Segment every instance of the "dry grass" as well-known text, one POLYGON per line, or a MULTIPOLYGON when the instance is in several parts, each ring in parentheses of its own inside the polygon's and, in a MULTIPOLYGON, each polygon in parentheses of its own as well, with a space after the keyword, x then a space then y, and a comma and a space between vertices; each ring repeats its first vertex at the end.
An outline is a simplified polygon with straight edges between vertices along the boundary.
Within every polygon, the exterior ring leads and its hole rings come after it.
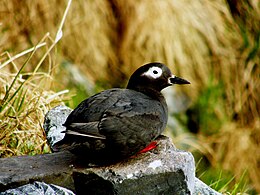
POLYGON ((0 87, 0 118, 1 122, 0 129, 0 157, 7 157, 15 155, 22 155, 27 154, 32 155, 50 152, 50 149, 46 140, 45 132, 42 126, 45 115, 49 109, 56 105, 62 104, 62 100, 61 96, 64 92, 55 93, 50 90, 52 83, 52 72, 54 68, 51 51, 62 36, 62 28, 66 15, 66 10, 56 34, 54 41, 53 41, 48 32, 35 47, 28 49, 14 56, 13 56, 8 52, 1 53, 0 68, 1 69, 0 78, 2 84, 0 87), (46 72, 39 71, 40 68, 44 61, 49 70, 46 72), (25 61, 19 66, 17 66, 17 62, 25 61), (28 66, 33 71, 25 71, 28 66), (51 45, 47 43, 51 41, 51 45), (38 56, 42 56, 39 59, 38 56))
MULTIPOLYGON (((106 71, 99 71, 102 70, 106 70, 109 63, 114 63, 116 59, 114 51, 114 38, 116 37, 115 30, 115 24, 109 2, 101 0, 95 1, 77 1, 72 3, 67 17, 63 34, 64 41, 61 41, 59 48, 60 48, 62 57, 75 63, 80 65, 81 70, 83 70, 87 76, 93 80, 99 78, 103 79, 107 77, 106 71)), ((34 45, 43 37, 46 32, 50 32, 50 36, 54 37, 56 32, 57 27, 64 11, 67 1, 27 1, 23 2, 18 0, 7 1, 9 0, 4 0, 0 2, 0 18, 3 18, 1 27, 0 25, 1 35, 0 43, 4 52, 6 50, 16 53, 34 45)), ((57 53, 57 57, 59 60, 59 53, 57 53)), ((46 68, 44 64, 42 68, 46 68)))
POLYGON ((37 71, 37 66, 33 72, 23 72, 23 68, 30 63, 30 60, 33 54, 38 51, 34 50, 27 55, 22 53, 21 57, 26 57, 28 58, 20 70, 16 65, 15 60, 7 53, 2 54, 2 57, 6 56, 11 57, 10 60, 1 61, 0 70, 0 78, 1 82, 0 95, 1 102, 0 103, 0 118, 1 122, 0 127, 0 157, 6 157, 16 155, 30 154, 30 155, 50 152, 49 146, 46 142, 46 137, 42 126, 44 117, 48 110, 54 106, 62 103, 60 94, 52 92, 50 89, 52 81, 51 74, 51 69, 48 73, 37 71), (13 71, 8 70, 13 68, 13 71))
MULTIPOLYGON (((259 35, 260 7, 258 2, 253 0, 245 1, 205 1, 153 1, 147 0, 127 1, 115 0, 105 1, 100 0, 96 1, 74 1, 65 24, 63 41, 59 44, 55 61, 59 63, 61 58, 74 62, 93 81, 108 80, 112 86, 122 86, 131 72, 142 64, 152 61, 160 61, 169 65, 174 72, 191 81, 192 85, 186 88, 182 88, 184 93, 189 96, 193 103, 202 106, 198 108, 206 118, 206 124, 200 126, 200 132, 196 142, 191 144, 208 158, 214 167, 218 163, 224 168, 233 172, 238 180, 241 174, 247 169, 251 180, 255 188, 260 192, 260 175, 259 170, 260 155, 255 155, 260 148, 260 129, 259 120, 260 100, 259 35), (205 94, 208 89, 209 93, 205 94)), ((66 1, 14 1, 2 0, 0 4, 0 17, 3 18, 0 33, 1 37, 0 44, 3 50, 7 50, 12 54, 33 46, 48 32, 53 35, 63 13, 66 1)), ((30 62, 25 68, 26 71, 33 71, 38 58, 41 54, 36 52, 30 62)), ((17 66, 8 66, 10 72, 20 68, 24 60, 16 60, 17 66)), ((45 60, 41 68, 49 72, 49 61, 45 60)), ((55 74, 56 80, 63 80, 62 75, 55 74)), ((60 66, 55 71, 59 73, 60 66)), ((186 136, 183 135, 175 140, 186 136)))

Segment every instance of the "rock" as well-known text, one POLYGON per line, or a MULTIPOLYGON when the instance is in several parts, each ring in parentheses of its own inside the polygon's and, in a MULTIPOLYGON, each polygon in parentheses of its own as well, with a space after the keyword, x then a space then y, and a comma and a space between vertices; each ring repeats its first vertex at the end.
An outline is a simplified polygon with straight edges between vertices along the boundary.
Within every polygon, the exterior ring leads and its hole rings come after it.
POLYGON ((119 194, 174 194, 192 194, 194 187, 195 169, 193 156, 188 152, 177 150, 173 145, 169 138, 162 136, 158 139, 158 147, 150 153, 140 154, 135 157, 116 164, 104 167, 96 167, 74 171, 74 181, 76 181, 75 188, 77 192, 84 190, 82 189, 94 190, 98 189, 100 185, 105 186, 101 190, 105 190, 99 193, 101 194, 105 192, 109 194, 114 194, 115 192, 119 194))
POLYGON ((60 195, 75 195, 73 192, 65 188, 51 184, 47 184, 43 182, 37 182, 37 181, 32 184, 28 184, 14 189, 10 189, 2 193, 0 193, 2 195, 41 195, 53 195, 51 194, 60 195))
POLYGON ((72 111, 73 110, 65 106, 60 105, 52 109, 46 114, 43 126, 47 136, 46 135, 49 144, 50 144, 51 147, 56 143, 61 140, 62 140, 65 135, 66 134, 61 132, 67 129, 61 124, 64 124, 68 116, 72 111))
POLYGON ((169 194, 191 194, 194 188, 195 170, 194 161, 193 157, 190 153, 178 150, 173 146, 169 138, 163 136, 158 139, 158 147, 153 151, 137 155, 134 157, 116 164, 104 167, 82 167, 82 164, 78 163, 76 157, 72 154, 68 152, 61 152, 50 154, 31 156, 12 157, 4 159, 0 159, 0 189, 4 190, 26 184, 32 181, 42 181, 62 186, 76 191, 76 195, 88 189, 89 192, 99 190, 103 185, 107 193, 130 194, 156 194, 160 193, 169 194))
POLYGON ((208 186, 200 180, 197 178, 195 178, 195 186, 193 194, 196 195, 221 195, 221 193, 219 193, 208 186))
POLYGON ((73 170, 71 165, 75 160, 75 156, 69 152, 65 151, 63 152, 49 154, 30 156, 21 156, 6 158, 0 158, 0 192, 13 188, 14 188, 30 183, 34 181, 43 181, 50 184, 54 184, 62 186, 74 190, 74 185, 72 176, 73 170))
MULTIPOLYGON (((0 159, 0 191, 16 187, 36 181, 42 181, 48 184, 53 184, 65 187, 79 194, 159 194, 219 194, 195 177, 195 163, 192 154, 188 152, 176 149, 169 138, 161 135, 157 140, 158 148, 143 154, 138 154, 133 157, 109 166, 97 167, 93 166, 89 167, 79 162, 76 156, 67 151, 64 151, 50 154, 31 156, 23 156, 0 159)), ((64 130, 62 125, 71 111, 71 109, 63 106, 58 106, 47 113, 45 120, 44 127, 50 140, 53 143, 62 137, 59 133, 64 130), (51 131, 58 131, 58 134, 51 131), (53 140, 52 136, 57 136, 53 140)))

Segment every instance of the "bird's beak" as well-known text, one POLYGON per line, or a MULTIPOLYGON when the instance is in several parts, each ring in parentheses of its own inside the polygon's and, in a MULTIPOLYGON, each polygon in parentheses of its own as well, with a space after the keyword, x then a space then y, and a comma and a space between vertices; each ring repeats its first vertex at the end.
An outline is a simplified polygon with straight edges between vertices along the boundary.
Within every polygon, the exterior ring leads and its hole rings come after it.
POLYGON ((168 83, 172 85, 173 84, 190 84, 190 82, 182 78, 178 77, 174 75, 173 75, 169 78, 168 82, 170 82, 168 83))

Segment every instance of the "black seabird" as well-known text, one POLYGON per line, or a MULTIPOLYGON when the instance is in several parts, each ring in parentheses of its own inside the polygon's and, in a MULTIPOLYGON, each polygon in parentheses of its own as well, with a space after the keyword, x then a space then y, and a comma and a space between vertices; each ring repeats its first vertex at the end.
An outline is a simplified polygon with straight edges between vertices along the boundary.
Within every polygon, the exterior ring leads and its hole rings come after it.
POLYGON ((138 68, 131 76, 126 89, 113 88, 99 93, 81 102, 78 106, 68 117, 64 125, 66 128, 64 139, 54 145, 54 150, 67 149, 89 162, 99 164, 103 164, 115 162, 134 155, 145 148, 163 132, 166 126, 168 116, 167 105, 161 91, 163 89, 174 84, 188 84, 191 82, 173 75, 167 66, 161 63, 149 63, 138 68))

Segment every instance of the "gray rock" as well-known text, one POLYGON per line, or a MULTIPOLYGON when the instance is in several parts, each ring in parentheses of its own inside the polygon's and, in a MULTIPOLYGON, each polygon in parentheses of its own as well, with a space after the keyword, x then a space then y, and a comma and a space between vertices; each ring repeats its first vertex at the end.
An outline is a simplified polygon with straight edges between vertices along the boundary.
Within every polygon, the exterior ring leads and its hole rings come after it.
POLYGON ((139 154, 134 157, 113 165, 102 167, 83 167, 77 160, 75 156, 68 152, 61 152, 50 154, 32 156, 12 157, 13 158, 0 159, 0 191, 20 186, 33 181, 42 181, 62 186, 76 191, 76 195, 86 191, 98 194, 98 190, 105 190, 109 194, 171 194, 191 194, 194 188, 195 170, 194 161, 193 157, 190 153, 178 150, 173 146, 169 138, 163 136, 158 139, 158 146, 155 150, 143 154, 139 154))
POLYGON ((195 178, 195 184, 194 193, 192 194, 197 195, 221 195, 221 193, 219 193, 208 186, 200 180, 197 178, 195 178))
POLYGON ((192 194, 194 188, 195 172, 194 157, 188 152, 177 150, 173 145, 170 139, 162 135, 158 140, 158 147, 152 151, 144 154, 140 154, 135 157, 113 165, 104 167, 95 167, 74 172, 74 178, 77 184, 75 186, 76 191, 82 191, 83 189, 94 190, 98 189, 101 183, 106 187, 99 190, 102 190, 101 194, 105 192, 111 194, 115 193, 122 194, 145 194, 149 195, 164 194, 192 194))
POLYGON ((72 111, 73 110, 65 106, 60 105, 52 109, 46 114, 44 122, 43 127, 46 133, 47 140, 51 147, 56 143, 61 140, 62 140, 65 135, 66 134, 61 132, 67 129, 63 126, 62 125, 66 120, 68 116, 72 111))
POLYGON ((73 170, 71 166, 75 160, 75 156, 65 150, 64 152, 49 154, 30 156, 21 156, 6 158, 0 158, 0 192, 17 187, 30 183, 34 181, 43 181, 49 184, 54 184, 68 188, 74 190, 74 185, 72 175, 73 170))
POLYGON ((14 189, 10 189, 4 192, 0 193, 0 195, 53 195, 75 195, 73 192, 65 188, 51 184, 47 184, 43 182, 37 182, 37 181, 32 184, 23 185, 23 186, 14 189))
MULTIPOLYGON (((169 138, 161 135, 157 140, 158 148, 143 154, 139 154, 122 162, 108 166, 100 167, 89 167, 79 162, 76 156, 67 151, 50 154, 32 156, 12 157, 13 158, 0 159, 0 191, 16 187, 35 181, 43 181, 46 183, 58 185, 65 187, 74 191, 78 194, 158 194, 207 194, 220 195, 195 177, 195 163, 192 154, 188 152, 176 149, 169 138)), ((62 125, 71 111, 71 109, 63 106, 58 106, 47 113, 45 120, 44 127, 47 133, 49 140, 53 143, 61 138, 60 132, 64 130, 62 125)))

